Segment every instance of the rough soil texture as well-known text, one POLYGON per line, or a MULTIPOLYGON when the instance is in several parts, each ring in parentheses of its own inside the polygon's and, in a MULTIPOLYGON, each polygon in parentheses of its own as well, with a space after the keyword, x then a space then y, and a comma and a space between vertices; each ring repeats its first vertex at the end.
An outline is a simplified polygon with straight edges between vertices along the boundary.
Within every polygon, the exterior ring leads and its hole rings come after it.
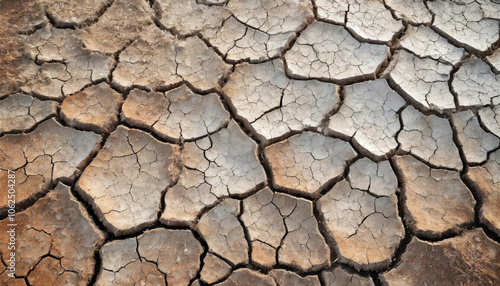
POLYGON ((0 285, 114 285, 259 286, 500 285, 500 2, 495 0, 142 0, 24 1, 2 0, 0 4, 0 207, 0 285), (15 189, 15 202, 7 201, 15 189), (15 259, 15 275, 9 260, 15 259))

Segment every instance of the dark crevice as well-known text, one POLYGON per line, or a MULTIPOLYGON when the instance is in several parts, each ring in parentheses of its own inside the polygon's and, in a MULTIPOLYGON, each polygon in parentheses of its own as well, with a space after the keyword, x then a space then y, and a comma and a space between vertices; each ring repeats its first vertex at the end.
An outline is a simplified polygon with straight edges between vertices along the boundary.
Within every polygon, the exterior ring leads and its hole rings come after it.
POLYGON ((337 85, 350 85, 363 82, 377 79, 376 76, 377 71, 383 66, 386 60, 380 63, 373 73, 370 73, 342 79, 338 79, 323 77, 307 77, 299 75, 293 74, 291 70, 289 69, 285 58, 282 58, 284 65, 284 70, 287 77, 291 79, 298 80, 317 80, 323 82, 329 83, 333 83, 337 85))
POLYGON ((375 285, 376 286, 381 286, 383 285, 381 281, 380 282, 379 273, 375 272, 372 272, 371 271, 370 276, 372 279, 375 285))
POLYGON ((329 249, 330 253, 330 259, 329 264, 331 265, 335 263, 336 260, 337 262, 338 257, 337 246, 333 238, 334 237, 330 238, 328 233, 329 233, 326 223, 326 222, 323 216, 318 209, 316 202, 315 202, 311 205, 313 205, 313 214, 318 224, 318 229, 321 235, 325 241, 329 249), (333 248, 332 245, 336 245, 333 248))
POLYGON ((201 272, 203 269, 204 265, 204 261, 209 251, 209 247, 207 243, 199 233, 193 230, 191 230, 191 232, 197 241, 201 244, 203 249, 203 253, 200 256, 200 265, 198 270, 194 278, 190 280, 189 286, 190 285, 195 281, 199 279, 201 283, 201 272))
POLYGON ((101 245, 94 253, 94 261, 95 261, 93 274, 91 279, 88 284, 89 285, 95 285, 100 274, 102 270, 102 259, 100 255, 100 250, 102 246, 101 245))
POLYGON ((454 101, 457 112, 460 111, 468 109, 461 106, 460 106, 458 93, 455 91, 452 84, 455 77, 455 75, 461 67, 470 57, 471 56, 467 54, 462 57, 462 58, 459 62, 454 65, 450 73, 449 79, 448 81, 448 85, 450 93, 454 96, 454 101))
POLYGON ((468 170, 468 166, 466 156, 464 152, 463 147, 458 137, 458 133, 459 133, 454 123, 452 118, 449 118, 448 121, 452 131, 452 138, 453 142, 457 148, 459 153, 459 156, 461 160, 462 164, 462 169, 460 173, 465 174, 468 170))
POLYGON ((388 268, 382 271, 387 271, 395 267, 401 260, 402 256, 405 252, 408 245, 412 239, 414 235, 411 231, 406 218, 405 217, 405 211, 406 197, 404 193, 404 188, 405 188, 403 180, 401 178, 403 177, 400 171, 397 167, 395 162, 392 157, 389 161, 391 167, 396 175, 398 183, 398 188, 396 194, 397 198, 397 202, 398 214, 404 227, 405 233, 404 238, 400 242, 398 246, 391 262, 388 268))
POLYGON ((478 228, 482 228, 486 235, 498 243, 500 243, 500 238, 498 234, 494 233, 491 229, 495 229, 494 225, 490 224, 490 222, 481 218, 482 208, 484 204, 485 197, 483 192, 477 182, 476 182, 469 177, 468 173, 461 174, 461 177, 463 182, 467 187, 470 191, 476 202, 474 209, 475 216, 474 219, 474 223, 473 227, 478 228))
POLYGON ((337 86, 336 94, 337 102, 335 106, 327 113, 326 113, 321 121, 318 125, 318 128, 325 136, 328 131, 331 116, 338 112, 344 103, 346 95, 345 94, 345 87, 343 86, 337 86))

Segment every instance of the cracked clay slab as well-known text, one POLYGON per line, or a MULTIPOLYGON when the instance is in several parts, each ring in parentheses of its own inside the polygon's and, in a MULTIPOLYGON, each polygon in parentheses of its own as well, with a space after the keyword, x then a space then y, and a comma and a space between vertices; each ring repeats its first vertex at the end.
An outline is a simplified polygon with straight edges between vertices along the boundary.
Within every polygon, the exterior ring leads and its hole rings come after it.
MULTIPOLYGON (((95 133, 80 131, 67 127, 62 126, 58 121, 53 118, 38 125, 36 129, 28 133, 8 134, 0 137, 0 157, 1 181, 7 182, 7 169, 16 171, 16 199, 18 205, 27 204, 35 200, 50 189, 57 180, 69 183, 74 181, 88 161, 98 150, 101 137, 95 133)), ((1 195, 7 196, 7 188, 1 188, 1 195)), ((2 204, 0 210, 1 214, 7 209, 6 205, 2 204)))
POLYGON ((409 152, 427 162, 438 167, 443 167, 450 168, 461 171, 463 166, 458 149, 453 140, 453 132, 448 120, 434 115, 424 115, 412 106, 408 106, 401 114, 403 125, 403 130, 399 133, 397 141, 401 144, 400 149, 406 152, 409 152))
POLYGON ((421 57, 426 57, 452 64, 457 64, 465 54, 465 49, 454 46, 444 38, 435 32, 431 28, 424 26, 418 26, 416 27, 409 25, 406 32, 399 42, 400 46, 413 52, 421 57))
POLYGON ((36 125, 36 124, 57 113, 57 109, 58 103, 54 101, 42 101, 29 95, 21 94, 14 94, 0 101, 0 134, 5 132, 26 130, 31 128, 36 125))
POLYGON ((377 0, 372 1, 352 0, 347 0, 349 6, 348 6, 346 27, 353 30, 359 36, 364 39, 386 42, 390 40, 397 32, 403 29, 403 25, 401 21, 393 18, 390 10, 386 9, 383 1, 377 0))
POLYGON ((233 199, 226 199, 203 215, 196 226, 196 228, 207 243, 210 251, 216 253, 234 265, 243 264, 248 263, 248 242, 246 241, 243 227, 238 219, 240 212, 240 201, 233 199))
POLYGON ((497 73, 500 73, 500 49, 497 49, 490 55, 486 57, 486 60, 493 66, 497 73))
POLYGON ((97 278, 96 285, 102 286, 111 285, 168 285, 190 285, 190 280, 194 278, 198 272, 200 265, 200 257, 203 252, 203 247, 190 230, 171 230, 160 228, 156 228, 145 232, 137 237, 128 238, 124 240, 116 240, 109 242, 102 247, 100 251, 100 255, 102 259, 102 268, 97 278))
POLYGON ((203 261, 203 267, 200 273, 200 279, 204 282, 209 284, 213 284, 222 280, 228 277, 231 273, 232 267, 225 261, 214 254, 209 252, 205 257, 203 261))
POLYGON ((429 242, 413 237, 402 256, 400 262, 391 270, 381 275, 381 280, 384 284, 397 286, 422 285, 495 285, 500 283, 500 278, 498 274, 500 271, 500 245, 484 234, 481 228, 464 232, 462 235, 436 242, 429 242), (419 272, 414 270, 419 268, 419 272))
POLYGON ((378 158, 382 158, 388 155, 398 147, 396 140, 396 133, 401 129, 398 112, 405 105, 405 101, 393 90, 389 86, 385 80, 379 78, 379 80, 354 84, 344 88, 345 97, 340 108, 330 119, 327 131, 334 134, 340 134, 353 138, 353 142, 360 146, 364 150, 368 151, 369 155, 378 158))
POLYGON ((305 0, 275 0, 271 1, 265 0, 248 1, 242 0, 233 0, 228 3, 227 8, 237 19, 251 27, 269 34, 283 33, 298 30, 310 20, 313 18, 313 11, 312 2, 305 0), (291 14, 290 11, 296 11, 291 14))
POLYGON ((274 139, 293 131, 300 131, 307 127, 317 127, 328 113, 337 105, 338 101, 335 84, 322 82, 315 80, 296 80, 287 78, 284 71, 282 62, 278 59, 273 61, 260 64, 246 64, 238 65, 222 91, 230 100, 231 104, 235 107, 237 114, 247 120, 264 141, 274 139))
POLYGON ((110 135, 105 144, 94 159, 81 175, 76 187, 80 194, 90 203, 100 219, 108 229, 116 235, 130 233, 145 226, 153 224, 156 220, 162 192, 175 181, 180 171, 180 151, 178 146, 158 141, 146 132, 128 128, 123 126, 118 126, 114 132, 110 135))
POLYGON ((339 81, 361 79, 369 79, 373 78, 378 67, 385 61, 388 50, 387 45, 382 45, 365 43, 361 43, 351 36, 343 27, 322 22, 314 21, 300 35, 290 50, 286 52, 285 57, 287 68, 287 73, 303 78, 309 78, 326 79, 339 81))
MULTIPOLYGON (((266 26, 273 27, 273 33, 249 26, 238 19, 231 13, 230 9, 235 10, 240 16, 249 17, 240 6, 252 6, 257 9, 263 7, 255 4, 259 2, 245 3, 232 3, 231 7, 220 5, 203 5, 202 1, 191 0, 185 1, 173 1, 159 0, 157 3, 162 15, 159 21, 165 28, 174 31, 182 36, 200 34, 217 50, 221 53, 228 62, 248 61, 253 62, 259 62, 279 56, 286 44, 291 40, 295 33, 293 26, 280 28, 279 23, 288 25, 293 23, 280 18, 290 16, 295 19, 295 24, 301 26, 312 17, 312 7, 310 12, 301 11, 308 17, 301 20, 297 13, 284 12, 268 22, 266 26)), ((277 10, 298 5, 303 6, 310 6, 310 1, 284 1, 284 5, 276 6, 277 10)), ((272 1, 268 1, 267 8, 272 8, 272 1)))
POLYGON ((193 36, 182 39, 178 39, 168 32, 159 29, 155 26, 151 26, 142 33, 140 38, 127 47, 121 54, 116 68, 113 73, 113 83, 123 90, 137 86, 154 90, 165 90, 186 80, 195 88, 202 91, 209 91, 219 86, 219 80, 229 72, 230 66, 224 63, 222 59, 197 36, 193 36))
POLYGON ((55 22, 58 27, 79 26, 90 23, 92 21, 97 18, 97 14, 108 5, 112 1, 108 0, 88 0, 80 1, 50 0, 40 0, 38 1, 50 18, 55 22))
POLYGON ((247 229, 251 247, 250 259, 255 263, 267 268, 271 268, 277 264, 276 257, 278 257, 278 262, 304 270, 320 269, 321 266, 329 265, 328 247, 319 233, 317 221, 312 217, 312 205, 307 200, 295 198, 287 194, 273 193, 268 187, 243 200, 243 209, 241 220, 247 229))
POLYGON ((148 26, 153 25, 154 12, 147 1, 137 0, 115 0, 113 3, 96 22, 89 26, 85 27, 83 31, 82 40, 87 48, 107 54, 112 54, 122 49, 131 41, 143 32, 148 26))
POLYGON ((491 105, 500 102, 500 75, 495 75, 491 70, 490 66, 481 60, 473 56, 464 62, 455 74, 451 84, 453 89, 458 94, 458 101, 459 105, 465 107, 491 105))
POLYGON ((251 270, 247 268, 243 268, 234 271, 226 280, 221 283, 215 285, 220 286, 230 286, 249 285, 272 286, 277 286, 274 280, 271 276, 260 273, 259 271, 251 270))
POLYGON ((487 0, 479 0, 451 1, 439 0, 426 3, 430 10, 434 13, 435 17, 433 22, 433 26, 440 31, 456 41, 480 51, 486 51, 493 43, 499 39, 499 28, 498 30, 499 20, 498 13, 500 5, 487 0), (494 9, 496 4, 496 11, 489 16, 497 15, 495 19, 483 17, 491 11, 488 8, 494 9), (480 4, 481 2, 491 4, 491 6, 480 4))
POLYGON ((185 143, 183 155, 185 167, 180 174, 177 184, 168 190, 165 196, 165 209, 160 220, 164 223, 178 225, 190 225, 202 210, 212 206, 220 199, 231 195, 242 196, 263 185, 266 179, 265 171, 259 161, 257 153, 257 144, 240 129, 236 122, 232 120, 227 127, 214 134, 196 141, 185 143))
POLYGON ((500 138, 500 98, 499 100, 499 104, 496 104, 492 107, 486 107, 479 110, 478 113, 480 119, 482 124, 486 127, 487 130, 495 135, 500 138))
POLYGON ((428 58, 419 58, 404 50, 398 50, 395 54, 388 68, 384 73, 388 78, 391 85, 408 97, 417 105, 426 110, 434 110, 440 113, 455 109, 454 95, 449 90, 448 82, 453 66, 428 58))
MULTIPOLYGON (((17 255, 16 264, 16 275, 27 277, 31 285, 88 285, 93 275, 93 270, 96 263, 94 259, 94 253, 104 242, 104 233, 98 229, 84 207, 72 194, 70 188, 59 182, 55 188, 29 208, 16 214, 17 255)), ((0 245, 3 261, 7 261, 11 252, 7 248, 8 244, 3 239, 0 245)), ((4 234, 9 230, 7 219, 1 221, 0 228, 4 234)), ((6 285, 12 285, 9 281, 6 285)))
POLYGON ((273 174, 273 184, 277 187, 291 192, 313 197, 317 195, 323 185, 341 175, 349 161, 356 157, 357 153, 353 149, 350 144, 339 139, 328 137, 312 132, 303 132, 305 133, 295 135, 281 142, 269 146, 265 148, 265 154, 271 166, 271 170, 273 174))
POLYGON ((54 99, 61 99, 65 96, 76 93, 88 85, 106 79, 109 73, 115 65, 115 61, 112 57, 96 52, 91 51, 83 46, 80 30, 60 29, 45 27, 28 36, 25 40, 25 48, 32 61, 23 72, 23 76, 29 79, 27 83, 21 89, 26 92, 33 92, 47 98, 54 99))
POLYGON ((217 131, 229 121, 229 114, 224 108, 217 94, 213 93, 205 95, 200 95, 191 91, 186 85, 180 87, 169 91, 164 94, 159 92, 148 92, 135 89, 130 92, 126 99, 122 108, 121 119, 134 126, 150 129, 162 138, 192 140, 217 131))
POLYGON ((108 133, 114 129, 118 124, 118 111, 123 99, 121 94, 110 88, 105 82, 89 87, 74 95, 65 98, 61 106, 61 116, 69 126, 95 131, 101 133, 108 133))
POLYGON ((457 131, 457 137, 465 156, 466 161, 470 164, 473 163, 479 164, 487 160, 488 153, 498 147, 500 143, 500 139, 492 134, 485 131, 481 128, 479 121, 472 111, 468 110, 452 114, 452 121, 457 131))
MULTIPOLYGON (((383 1, 376 0, 372 1, 350 0, 338 0, 334 1, 328 0, 319 0, 314 2, 316 2, 318 18, 321 20, 338 24, 343 24, 358 37, 368 40, 380 42, 388 42, 397 32, 403 28, 402 22, 393 18, 390 11, 384 5, 383 1)), ((401 2, 402 5, 407 4, 401 2)))
POLYGON ((473 184, 477 192, 482 203, 479 212, 479 220, 487 226, 498 235, 500 235, 500 210, 498 206, 500 203, 500 151, 496 151, 490 155, 489 160, 484 165, 480 166, 471 167, 466 174, 466 178, 473 184))
POLYGON ((349 272, 341 267, 337 267, 332 270, 323 270, 320 275, 324 285, 329 286, 348 286, 352 285, 361 286, 375 286, 375 285, 372 279, 368 277, 364 277, 354 273, 349 272))
POLYGON ((458 172, 447 170, 431 168, 411 156, 407 155, 395 157, 394 162, 400 173, 404 183, 402 188, 403 206, 405 214, 405 218, 410 227, 416 234, 430 238, 438 238, 447 233, 458 233, 463 226, 472 224, 474 220, 474 207, 476 202, 471 192, 462 181, 458 172))
MULTIPOLYGON (((413 24, 421 24, 430 23, 432 20, 432 15, 425 5, 425 2, 418 0, 385 0, 385 4, 391 8, 394 12, 397 18, 404 19, 408 21, 413 24)), ((408 26, 408 28, 412 26, 408 26)))
POLYGON ((334 240, 342 262, 347 263, 356 269, 371 270, 386 267, 394 256, 397 248, 405 233, 403 224, 398 214, 396 193, 397 179, 388 161, 376 163, 367 158, 363 158, 352 165, 347 179, 338 183, 324 196, 317 201, 317 206, 320 214, 324 219, 324 223, 328 231, 328 235, 334 240))

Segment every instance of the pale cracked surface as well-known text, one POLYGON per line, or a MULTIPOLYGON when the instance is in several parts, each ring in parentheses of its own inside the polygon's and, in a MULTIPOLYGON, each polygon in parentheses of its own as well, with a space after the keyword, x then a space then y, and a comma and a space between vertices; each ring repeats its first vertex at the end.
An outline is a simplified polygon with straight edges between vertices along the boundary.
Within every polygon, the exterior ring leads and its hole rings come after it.
POLYGON ((435 32, 431 28, 424 26, 418 26, 416 27, 409 25, 405 34, 400 41, 400 46, 413 52, 421 57, 425 57, 451 64, 457 64, 465 54, 464 49, 455 46, 451 44, 444 38, 435 32))
POLYGON ((364 78, 373 78, 378 66, 385 61, 388 50, 387 46, 359 42, 353 37, 341 26, 315 21, 304 30, 290 50, 285 54, 285 58, 288 71, 290 74, 304 78, 313 78, 337 80, 337 81, 364 78))
POLYGON ((353 159, 357 154, 348 143, 339 139, 328 137, 312 132, 305 132, 301 134, 295 135, 284 141, 272 145, 265 148, 265 154, 271 166, 271 170, 273 174, 273 185, 278 188, 284 189, 294 193, 302 194, 314 198, 325 184, 341 175, 349 161, 353 159))
POLYGON ((147 1, 137 0, 115 0, 112 4, 97 21, 83 30, 82 40, 89 49, 108 54, 114 53, 120 50, 130 42, 143 33, 146 28, 153 24, 154 12, 147 1))
POLYGON ((118 124, 118 110, 123 100, 122 95, 113 90, 105 82, 88 88, 76 94, 65 98, 61 106, 61 116, 68 125, 83 129, 91 130, 102 133, 108 133, 114 129, 118 124))
POLYGON ((46 98, 55 99, 61 99, 65 96, 76 93, 87 85, 106 79, 108 75, 116 62, 113 58, 97 52, 92 52, 84 47, 81 38, 81 32, 68 29, 59 29, 47 27, 38 30, 31 35, 27 36, 25 43, 27 52, 33 61, 28 64, 28 68, 23 71, 23 76, 30 79, 25 86, 21 87, 23 91, 28 93, 32 92, 46 98))
POLYGON ((96 14, 100 10, 105 8, 112 1, 108 0, 85 0, 81 1, 49 0, 40 0, 39 3, 58 26, 85 25, 96 19, 96 14))
MULTIPOLYGON (((316 271, 330 265, 330 251, 328 246, 319 231, 317 221, 313 214, 313 207, 311 202, 304 199, 295 198, 285 194, 273 194, 269 189, 265 189, 243 201, 243 212, 241 216, 244 225, 248 230, 252 251, 250 255, 253 262, 268 268, 273 267, 276 263, 306 272, 316 271)), ((232 225, 230 218, 240 211, 235 200, 229 201, 236 206, 231 216, 226 213, 228 201, 224 202, 224 212, 220 211, 218 220, 227 222, 223 225, 232 225)), ((248 249, 245 247, 244 252, 240 250, 238 254, 242 259, 246 259, 248 249)), ((207 226, 203 216, 198 226, 203 223, 203 227, 207 226)), ((217 207, 208 213, 216 214, 217 207)), ((228 246, 231 242, 230 237, 227 238, 228 246)), ((236 220, 232 219, 236 228, 236 220)), ((209 240, 209 247, 212 247, 209 240)))
POLYGON ((413 107, 409 106, 402 111, 401 116, 403 124, 403 129, 398 136, 398 140, 401 150, 408 152, 438 167, 445 167, 458 170, 462 170, 462 162, 460 158, 458 149, 453 140, 453 132, 448 120, 434 115, 424 115, 413 107))
MULTIPOLYGON (((7 169, 14 170, 16 175, 15 187, 16 193, 16 200, 18 204, 25 203, 48 191, 57 179, 68 183, 73 182, 80 173, 83 166, 87 164, 90 157, 94 155, 98 148, 101 137, 91 132, 84 132, 62 126, 53 118, 42 123, 34 130, 29 133, 9 134, 0 137, 0 167, 2 171, 0 179, 7 185, 7 169)), ((1 203, 0 213, 5 213, 7 201, 1 203)), ((0 190, 1 194, 7 198, 7 188, 3 186, 0 190)))
POLYGON ((274 34, 294 31, 305 24, 309 20, 313 18, 312 5, 310 1, 304 0, 259 0, 255 1, 235 0, 229 2, 227 8, 237 19, 251 27, 269 34, 274 34), (296 11, 292 14, 288 11, 296 11))
POLYGON ((348 6, 346 27, 352 29, 356 34, 365 39, 387 42, 400 30, 404 28, 400 20, 395 20, 392 16, 390 11, 385 8, 383 1, 377 0, 370 1, 356 0, 347 0, 348 6))
POLYGON ((500 101, 500 75, 495 75, 487 64, 479 59, 474 57, 471 57, 465 62, 455 74, 452 83, 453 90, 457 93, 459 105, 464 107, 489 105, 500 101))
POLYGON ((317 0, 318 18, 324 21, 339 24, 345 24, 347 28, 354 32, 359 37, 369 40, 384 42, 388 41, 400 30, 404 28, 401 21, 393 18, 390 11, 384 7, 383 1, 377 0, 372 1, 352 0, 317 0))
POLYGON ((175 181, 180 171, 180 154, 179 147, 171 144, 160 142, 145 132, 125 127, 120 125, 109 137, 103 147, 81 176, 77 184, 77 189, 81 195, 85 197, 106 227, 115 234, 123 234, 132 232, 145 226, 153 224, 156 220, 162 192, 175 181))
POLYGON ((217 94, 213 93, 206 95, 200 95, 193 92, 185 85, 169 91, 164 94, 157 92, 147 92, 135 89, 130 92, 122 108, 122 112, 121 116, 124 121, 134 126, 148 128, 162 138, 182 139, 195 139, 217 131, 229 121, 229 114, 224 108, 217 94))
POLYGON ((97 279, 96 285, 184 285, 189 285, 190 280, 194 278, 199 270, 200 262, 200 257, 203 252, 202 246, 190 230, 171 230, 160 228, 149 230, 139 236, 126 239, 113 241, 104 245, 100 251, 100 255, 102 258, 102 263, 99 275, 97 279))
POLYGON ((311 207, 309 202, 285 194, 273 193, 269 188, 265 188, 257 193, 243 200, 243 212, 240 218, 248 231, 251 247, 250 257, 253 262, 264 267, 270 268, 277 264, 276 257, 280 263, 304 269, 311 268, 317 268, 321 265, 328 264, 328 257, 327 253, 319 253, 314 249, 318 247, 327 251, 329 249, 318 234, 317 223, 314 219, 310 217, 311 207), (288 236, 298 239, 297 241, 291 240, 288 236), (277 257, 276 254, 279 247, 281 247, 277 257), (301 261, 301 259, 308 259, 309 261, 301 261), (305 223, 312 225, 307 227, 305 223))
POLYGON ((420 235, 431 238, 436 238, 445 233, 455 233, 464 225, 471 224, 474 220, 474 207, 476 202, 471 192, 462 181, 459 172, 440 169, 431 168, 411 156, 407 155, 395 157, 394 162, 398 169, 401 175, 403 183, 402 193, 404 206, 405 218, 414 232, 420 235))
POLYGON ((45 119, 57 113, 57 102, 53 101, 42 101, 25 94, 14 94, 0 101, 0 134, 5 132, 18 131, 29 129, 45 119))
POLYGON ((138 244, 136 237, 132 237, 124 240, 115 240, 108 243, 101 248, 100 255, 102 258, 102 267, 97 278, 95 285, 103 286, 108 285, 149 285, 166 285, 164 274, 160 272, 154 263, 141 258, 137 250, 138 244))
MULTIPOLYGON (((385 4, 389 6, 394 11, 395 15, 399 18, 404 19, 413 24, 417 24, 430 23, 432 20, 432 15, 425 5, 425 2, 418 0, 385 0, 385 4)), ((408 26, 409 28, 413 26, 408 26)))
MULTIPOLYGON (((29 208, 16 214, 17 255, 16 260, 16 275, 20 277, 27 277, 31 285, 88 285, 92 277, 95 263, 94 254, 104 242, 104 233, 97 228, 82 204, 71 194, 70 187, 59 183, 55 188, 29 208)), ((7 261, 10 255, 7 241, 1 240, 0 247, 3 261, 7 261)), ((4 234, 10 229, 8 218, 1 221, 0 229, 4 234)), ((11 285, 9 281, 6 285, 11 285)))
POLYGON ((229 278, 222 283, 216 285, 221 286, 249 286, 253 285, 272 286, 321 286, 318 276, 312 275, 302 277, 295 273, 294 272, 281 269, 273 269, 266 275, 249 269, 243 268, 244 269, 239 269, 233 272, 229 278))
POLYGON ((180 174, 177 184, 168 190, 165 196, 165 210, 161 217, 161 221, 168 224, 191 224, 202 210, 214 205, 218 199, 232 195, 244 195, 264 184, 266 177, 265 171, 259 162, 257 154, 257 144, 241 130, 235 122, 231 121, 226 128, 214 134, 196 141, 185 144, 183 154, 185 167, 180 174))
POLYGON ((371 155, 377 158, 386 156, 398 146, 395 136, 401 127, 397 112, 405 105, 405 101, 394 91, 391 89, 385 80, 381 79, 374 81, 355 84, 344 88, 345 94, 345 98, 339 110, 331 117, 329 122, 328 131, 334 134, 339 134, 352 137, 354 142, 371 155))
POLYGON ((481 166, 471 167, 467 173, 466 176, 473 184, 476 188, 481 202, 481 207, 479 211, 479 219, 493 231, 498 235, 500 235, 500 210, 498 206, 500 203, 500 151, 496 151, 490 155, 490 157, 487 163, 481 166))
POLYGON ((301 272, 312 272, 330 266, 330 249, 321 233, 319 232, 317 220, 313 213, 313 206, 312 202, 305 199, 298 199, 291 197, 283 199, 277 199, 276 202, 283 215, 288 215, 284 220, 287 229, 287 233, 283 240, 280 248, 278 252, 278 260, 279 264, 292 267, 292 269, 297 269, 301 272))
POLYGON ((486 57, 486 60, 493 66, 497 73, 500 73, 500 49, 496 49, 491 55, 486 57))
POLYGON ((338 183, 324 196, 318 200, 317 205, 319 213, 324 219, 324 223, 328 231, 328 235, 335 241, 340 261, 349 264, 357 269, 371 270, 385 267, 389 264, 401 240, 404 236, 404 229, 402 221, 398 215, 396 191, 397 185, 396 177, 388 161, 384 161, 377 164, 365 158, 355 162, 351 167, 348 178, 338 183))
POLYGON ((499 104, 495 104, 494 107, 489 108, 487 107, 479 110, 478 114, 480 119, 482 123, 486 128, 489 131, 495 135, 500 138, 500 101, 499 99, 499 104))
POLYGON ((203 215, 200 219, 196 227, 201 235, 208 244, 209 250, 225 258, 234 265, 243 264, 248 263, 248 243, 245 238, 243 227, 238 219, 241 212, 240 207, 240 201, 233 199, 226 199, 203 215))
POLYGON ((232 105, 236 108, 238 115, 248 121, 258 134, 266 140, 274 139, 292 131, 300 131, 307 127, 317 127, 321 122, 326 114, 334 108, 338 101, 335 84, 322 82, 315 80, 295 80, 287 78, 283 69, 283 65, 280 59, 265 63, 252 65, 248 64, 238 65, 222 90, 230 100, 232 105))
POLYGON ((312 8, 309 1, 283 1, 279 6, 273 1, 263 1, 266 7, 258 7, 263 3, 255 2, 250 3, 232 2, 230 6, 218 5, 203 5, 203 1, 190 0, 186 1, 173 1, 159 0, 157 3, 162 15, 159 21, 166 29, 171 29, 184 36, 199 33, 230 62, 245 60, 252 62, 258 62, 277 57, 299 28, 312 18, 312 8), (252 23, 246 24, 235 15, 237 14, 242 17, 249 17, 243 5, 258 9, 274 8, 276 15, 267 21, 260 15, 260 19, 244 18, 252 23), (286 9, 305 7, 301 12, 301 16, 286 12, 286 9), (267 22, 257 27, 252 26, 258 20, 267 22))
POLYGON ((449 90, 448 83, 452 69, 451 65, 439 62, 429 58, 419 58, 403 50, 396 52, 389 66, 385 72, 391 84, 412 100, 418 106, 428 110, 429 109, 441 112, 455 109, 454 96, 449 90))
POLYGON ((411 241, 408 246, 400 261, 395 268, 381 275, 381 281, 388 285, 461 285, 494 285, 500 283, 500 279, 499 275, 500 271, 500 244, 492 240, 480 229, 476 229, 467 232, 460 236, 447 239, 435 243, 422 241, 415 237, 411 241), (418 273, 415 269, 419 269, 418 273))
POLYGON ((278 286, 294 285, 311 286, 320 286, 321 284, 319 278, 316 276, 311 275, 302 277, 295 273, 294 272, 281 269, 275 269, 270 271, 269 275, 273 277, 277 285, 278 286))
POLYGON ((453 1, 438 0, 427 3, 428 7, 435 15, 433 26, 438 30, 462 44, 473 48, 480 51, 486 51, 493 43, 499 39, 499 19, 500 4, 490 0, 475 0, 453 1))
POLYGON ((277 286, 274 280, 271 276, 263 274, 257 271, 246 268, 242 268, 235 271, 223 282, 215 285, 220 286, 249 286, 253 285, 270 286, 277 286))
POLYGON ((499 138, 483 130, 480 125, 477 117, 475 117, 473 112, 469 110, 470 111, 463 111, 452 115, 452 121, 457 131, 458 139, 462 147, 463 153, 464 151, 466 161, 469 163, 481 163, 486 161, 488 152, 494 150, 499 146, 500 142, 499 138))
POLYGON ((204 265, 200 273, 201 280, 208 284, 212 284, 221 280, 228 277, 231 272, 231 266, 226 262, 217 256, 209 252, 205 257, 203 261, 204 265))
POLYGON ((348 272, 340 267, 337 267, 333 270, 325 270, 321 272, 321 278, 323 282, 323 285, 330 286, 373 286, 375 285, 372 279, 348 272))
POLYGON ((0 285, 130 285, 247 286, 500 285, 500 249, 500 0, 111 0, 0 0, 0 171, 0 246, 0 285), (9 222, 16 224, 16 276, 9 267, 9 222))
POLYGON ((195 88, 203 91, 207 91, 216 88, 221 77, 229 71, 230 66, 224 63, 221 58, 198 37, 192 36, 185 39, 177 39, 170 33, 159 29, 155 26, 151 26, 141 33, 141 37, 126 48, 120 55, 120 60, 113 74, 113 83, 123 90, 136 86, 155 90, 168 88, 185 81, 189 83, 195 88))

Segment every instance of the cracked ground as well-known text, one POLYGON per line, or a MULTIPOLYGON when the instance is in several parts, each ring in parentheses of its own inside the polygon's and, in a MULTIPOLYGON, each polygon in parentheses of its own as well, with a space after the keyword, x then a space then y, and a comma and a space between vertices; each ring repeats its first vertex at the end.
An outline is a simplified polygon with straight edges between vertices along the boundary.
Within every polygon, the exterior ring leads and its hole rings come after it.
POLYGON ((500 285, 500 0, 85 0, 0 1, 0 232, 0 284, 5 285, 212 285, 237 286, 500 285), (9 218, 15 209, 15 274, 10 267, 9 218), (15 175, 15 207, 7 200, 12 170, 15 175))

